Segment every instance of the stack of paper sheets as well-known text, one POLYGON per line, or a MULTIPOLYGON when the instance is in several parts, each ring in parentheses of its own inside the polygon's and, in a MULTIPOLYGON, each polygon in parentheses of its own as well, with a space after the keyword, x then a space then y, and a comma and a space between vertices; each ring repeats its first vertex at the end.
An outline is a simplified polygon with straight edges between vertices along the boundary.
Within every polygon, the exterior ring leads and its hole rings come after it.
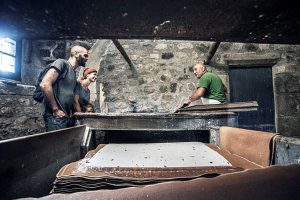
POLYGON ((66 165, 60 170, 54 183, 53 193, 68 193, 82 191, 104 189, 112 189, 137 186, 176 180, 188 180, 200 177, 213 177, 225 173, 229 173, 244 170, 240 168, 232 166, 222 155, 205 144, 200 142, 180 142, 176 143, 156 143, 122 144, 114 144, 100 145, 94 150, 89 152, 84 159, 77 162, 66 165))

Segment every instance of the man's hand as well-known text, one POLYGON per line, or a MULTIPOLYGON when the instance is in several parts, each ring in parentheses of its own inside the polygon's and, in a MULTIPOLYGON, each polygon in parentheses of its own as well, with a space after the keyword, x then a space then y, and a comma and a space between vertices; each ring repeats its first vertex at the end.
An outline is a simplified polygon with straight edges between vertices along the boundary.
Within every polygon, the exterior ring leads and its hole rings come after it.
POLYGON ((84 112, 76 112, 72 115, 76 117, 77 116, 82 114, 84 112))
POLYGON ((54 110, 53 111, 53 116, 57 118, 62 118, 66 116, 66 115, 62 110, 56 109, 54 110))
POLYGON ((185 100, 183 104, 180 108, 184 108, 188 106, 191 102, 190 99, 186 99, 188 100, 185 100))

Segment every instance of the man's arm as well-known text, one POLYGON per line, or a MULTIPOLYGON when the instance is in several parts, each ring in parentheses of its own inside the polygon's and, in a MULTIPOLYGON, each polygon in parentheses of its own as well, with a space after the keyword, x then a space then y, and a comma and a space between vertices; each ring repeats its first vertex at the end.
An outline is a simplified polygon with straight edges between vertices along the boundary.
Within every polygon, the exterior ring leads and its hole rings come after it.
POLYGON ((52 86, 59 76, 59 74, 56 69, 52 68, 50 68, 44 77, 40 84, 40 86, 44 94, 45 99, 50 106, 52 110, 54 118, 55 117, 60 118, 65 116, 65 113, 61 110, 59 108, 55 99, 52 86))
POLYGON ((206 90, 206 88, 201 87, 200 89, 199 87, 189 99, 191 102, 192 102, 201 98, 204 94, 206 90))
POLYGON ((203 96, 206 90, 206 88, 202 87, 201 87, 197 89, 192 96, 189 97, 189 99, 187 99, 184 103, 182 107, 185 107, 189 105, 190 103, 199 99, 203 96))
POLYGON ((74 106, 76 110, 76 112, 81 112, 81 108, 79 102, 79 95, 77 94, 75 94, 74 99, 74 106))

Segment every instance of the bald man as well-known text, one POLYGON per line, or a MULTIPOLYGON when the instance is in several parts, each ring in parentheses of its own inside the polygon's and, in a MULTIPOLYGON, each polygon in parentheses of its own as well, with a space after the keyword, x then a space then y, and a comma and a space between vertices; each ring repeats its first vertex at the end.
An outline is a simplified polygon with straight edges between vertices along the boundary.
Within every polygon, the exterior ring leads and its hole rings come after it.
POLYGON ((40 86, 43 92, 44 96, 44 100, 41 105, 41 114, 43 115, 45 122, 46 131, 51 131, 69 127, 74 126, 73 113, 73 99, 77 80, 75 70, 80 66, 84 67, 88 59, 88 53, 87 49, 81 46, 73 46, 71 50, 70 56, 68 60, 58 59, 51 64, 51 67, 41 81, 40 86))
POLYGON ((225 93, 227 89, 226 88, 219 76, 211 72, 208 72, 204 64, 199 63, 195 65, 194 65, 193 69, 194 75, 200 80, 197 84, 197 89, 184 103, 182 107, 185 107, 189 105, 193 102, 197 100, 201 99, 203 104, 216 104, 225 103, 226 101, 226 95, 225 93))

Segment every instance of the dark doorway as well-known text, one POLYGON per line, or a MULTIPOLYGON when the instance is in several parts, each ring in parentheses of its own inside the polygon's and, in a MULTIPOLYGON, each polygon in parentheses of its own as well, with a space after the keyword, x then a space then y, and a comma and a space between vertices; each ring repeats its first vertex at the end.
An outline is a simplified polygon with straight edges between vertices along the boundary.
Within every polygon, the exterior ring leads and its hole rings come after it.
POLYGON ((233 102, 258 101, 257 102, 259 106, 258 111, 241 113, 239 115, 239 127, 242 128, 258 130, 267 131, 275 131, 274 118, 274 100, 272 78, 272 67, 268 66, 263 67, 229 67, 230 93, 230 101, 233 102))
POLYGON ((108 131, 104 131, 107 133, 106 138, 106 143, 157 143, 180 142, 196 142, 194 141, 200 142, 209 143, 210 135, 210 131, 208 130, 185 130, 169 131, 163 130, 159 131, 155 130, 110 130, 108 131))

